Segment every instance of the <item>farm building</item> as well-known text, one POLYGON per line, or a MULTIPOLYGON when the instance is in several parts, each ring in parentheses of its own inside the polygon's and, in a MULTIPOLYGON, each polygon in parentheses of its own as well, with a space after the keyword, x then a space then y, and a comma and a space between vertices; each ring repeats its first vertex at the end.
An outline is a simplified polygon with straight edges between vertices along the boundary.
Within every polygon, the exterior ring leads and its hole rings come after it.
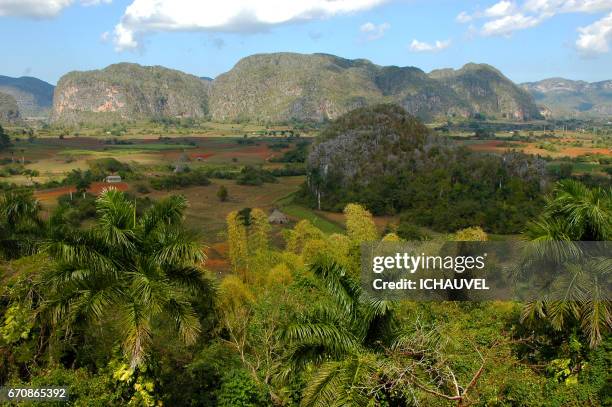
POLYGON ((106 177, 105 177, 104 181, 107 183, 118 183, 122 182, 122 179, 120 175, 110 175, 106 177))
POLYGON ((276 224, 285 224, 289 222, 289 221, 288 217, 277 209, 274 209, 272 213, 270 215, 268 219, 269 223, 276 224))

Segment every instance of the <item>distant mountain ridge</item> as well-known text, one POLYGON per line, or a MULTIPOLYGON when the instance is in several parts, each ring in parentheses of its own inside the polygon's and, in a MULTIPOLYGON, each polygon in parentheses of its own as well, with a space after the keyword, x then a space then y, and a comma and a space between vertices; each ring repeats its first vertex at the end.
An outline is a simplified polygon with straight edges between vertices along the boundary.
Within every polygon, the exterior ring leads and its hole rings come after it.
POLYGON ((208 83, 196 76, 159 66, 143 66, 131 63, 121 63, 112 65, 100 70, 80 72, 76 71, 64 75, 59 81, 55 91, 53 102, 52 121, 66 121, 70 122, 85 121, 112 121, 124 119, 142 119, 154 117, 205 117, 208 113, 208 83))
POLYGON ((18 106, 21 116, 44 116, 49 113, 52 106, 53 98, 54 86, 42 80, 32 77, 22 77, 16 78, 0 75, 0 92, 10 95, 14 98, 18 106))
POLYGON ((446 70, 447 75, 428 74, 415 67, 380 66, 364 59, 351 60, 327 54, 315 54, 276 53, 253 55, 242 59, 228 72, 217 77, 212 83, 210 95, 210 112, 213 120, 230 121, 250 120, 267 121, 281 121, 293 118, 319 121, 335 118, 355 108, 382 103, 396 103, 405 108, 408 112, 425 119, 454 116, 468 117, 477 113, 494 117, 522 120, 527 120, 539 117, 539 112, 530 95, 515 85, 498 71, 487 65, 470 64, 457 71, 446 70))
POLYGON ((87 121, 110 115, 112 119, 135 119, 158 116, 208 117, 216 121, 244 121, 279 122, 293 119, 321 121, 335 118, 355 108, 382 103, 397 103, 411 113, 425 119, 444 117, 468 117, 479 113, 488 117, 527 120, 539 117, 537 106, 529 94, 515 85, 497 70, 487 65, 470 64, 458 70, 433 71, 430 75, 415 67, 380 66, 364 59, 350 60, 327 54, 274 53, 253 55, 242 59, 229 71, 215 78, 197 77, 162 67, 145 67, 135 64, 116 64, 101 70, 69 73, 61 78, 55 91, 52 121, 87 121))
POLYGON ((590 82, 570 80, 562 78, 551 78, 540 81, 524 83, 520 85, 532 94, 537 103, 549 109, 553 117, 612 117, 612 80, 589 83, 590 82))

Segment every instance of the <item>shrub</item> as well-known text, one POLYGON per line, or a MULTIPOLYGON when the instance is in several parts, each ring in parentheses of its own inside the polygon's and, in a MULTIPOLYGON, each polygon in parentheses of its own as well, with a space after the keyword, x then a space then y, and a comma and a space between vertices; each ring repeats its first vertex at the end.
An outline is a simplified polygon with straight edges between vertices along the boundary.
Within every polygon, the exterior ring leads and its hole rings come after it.
POLYGON ((158 178, 151 179, 150 183, 152 188, 158 190, 169 190, 182 188, 190 186, 205 186, 211 183, 209 179, 203 171, 192 171, 184 173, 175 174, 158 178))
POLYGON ((409 221, 406 217, 402 216, 398 227, 396 233, 399 237, 405 240, 410 241, 418 241, 429 240, 430 236, 426 233, 422 232, 420 228, 409 221))
POLYGON ((218 407, 233 407, 237 406, 246 407, 255 407, 271 405, 270 401, 266 394, 244 370, 233 370, 224 377, 219 391, 218 402, 218 407))
POLYGON ((136 190, 137 192, 142 194, 146 194, 150 193, 150 189, 144 184, 137 184, 136 186, 136 190))
POLYGON ((237 183, 240 185, 247 185, 260 186, 265 182, 269 183, 273 183, 277 181, 275 177, 268 171, 264 170, 264 169, 252 166, 245 166, 241 171, 237 179, 237 183))
POLYGON ((216 195, 221 202, 223 202, 227 201, 228 197, 228 191, 226 187, 222 185, 221 185, 217 191, 216 195))

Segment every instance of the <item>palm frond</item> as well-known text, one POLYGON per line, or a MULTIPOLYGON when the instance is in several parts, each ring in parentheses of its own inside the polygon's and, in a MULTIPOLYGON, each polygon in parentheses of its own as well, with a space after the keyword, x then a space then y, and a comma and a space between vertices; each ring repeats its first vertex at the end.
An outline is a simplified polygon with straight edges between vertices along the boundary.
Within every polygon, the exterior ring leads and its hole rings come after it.
POLYGON ((133 301, 124 305, 122 311, 122 326, 125 333, 124 338, 124 348, 130 361, 131 368, 134 368, 142 364, 152 340, 151 335, 151 330, 150 319, 147 310, 141 305, 133 301))
POLYGON ((150 233, 161 224, 168 225, 177 225, 183 218, 184 212, 188 205, 186 198, 181 195, 174 195, 156 202, 151 208, 149 208, 146 212, 139 223, 144 232, 145 236, 150 233))
POLYGON ((379 367, 375 355, 366 354, 356 354, 340 361, 333 361, 327 362, 318 367, 304 390, 301 405, 306 407, 331 406, 365 406, 374 401, 377 386, 376 375, 379 367))
POLYGON ((315 276, 317 276, 324 285, 327 291, 342 308, 349 317, 354 317, 355 308, 361 293, 361 289, 358 283, 354 281, 341 265, 328 258, 319 258, 316 262, 311 265, 311 270, 315 276))
POLYGON ((200 334, 201 328, 200 322, 196 312, 190 302, 173 299, 172 298, 166 306, 169 315, 174 322, 177 330, 183 342, 189 345, 194 343, 200 334))

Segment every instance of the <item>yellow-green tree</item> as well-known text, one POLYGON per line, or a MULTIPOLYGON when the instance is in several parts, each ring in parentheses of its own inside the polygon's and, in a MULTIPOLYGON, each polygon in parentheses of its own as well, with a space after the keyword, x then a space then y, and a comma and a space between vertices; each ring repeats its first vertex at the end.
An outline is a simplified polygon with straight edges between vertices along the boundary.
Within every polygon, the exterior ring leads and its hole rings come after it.
POLYGON ((229 256, 233 271, 239 275, 245 281, 247 276, 248 253, 247 231, 237 211, 233 211, 228 214, 226 218, 228 237, 229 256))
POLYGON ((306 242, 310 240, 322 240, 324 237, 324 233, 313 225, 307 220, 302 220, 296 224, 296 225, 289 235, 287 246, 287 250, 291 252, 301 254, 302 251, 306 242))
POLYGON ((292 283, 293 279, 292 275, 288 267, 285 263, 280 263, 271 269, 268 273, 266 277, 266 285, 269 287, 273 287, 281 285, 288 285, 292 283))
POLYGON ((469 227, 471 228, 466 228, 458 231, 453 235, 451 240, 456 241, 488 241, 488 236, 486 232, 482 228, 478 227, 469 227))
POLYGON ((378 233, 372 217, 372 214, 359 204, 349 204, 344 208, 344 213, 346 221, 347 234, 353 244, 359 244, 370 241, 376 241, 378 238, 378 233))
POLYGON ((382 238, 382 241, 389 242, 400 242, 401 240, 401 238, 395 233, 392 232, 387 234, 382 238))
POLYGON ((268 249, 269 243, 269 235, 271 228, 266 215, 261 209, 256 208, 251 210, 250 217, 251 217, 251 221, 249 237, 249 244, 252 253, 261 253, 268 249))

